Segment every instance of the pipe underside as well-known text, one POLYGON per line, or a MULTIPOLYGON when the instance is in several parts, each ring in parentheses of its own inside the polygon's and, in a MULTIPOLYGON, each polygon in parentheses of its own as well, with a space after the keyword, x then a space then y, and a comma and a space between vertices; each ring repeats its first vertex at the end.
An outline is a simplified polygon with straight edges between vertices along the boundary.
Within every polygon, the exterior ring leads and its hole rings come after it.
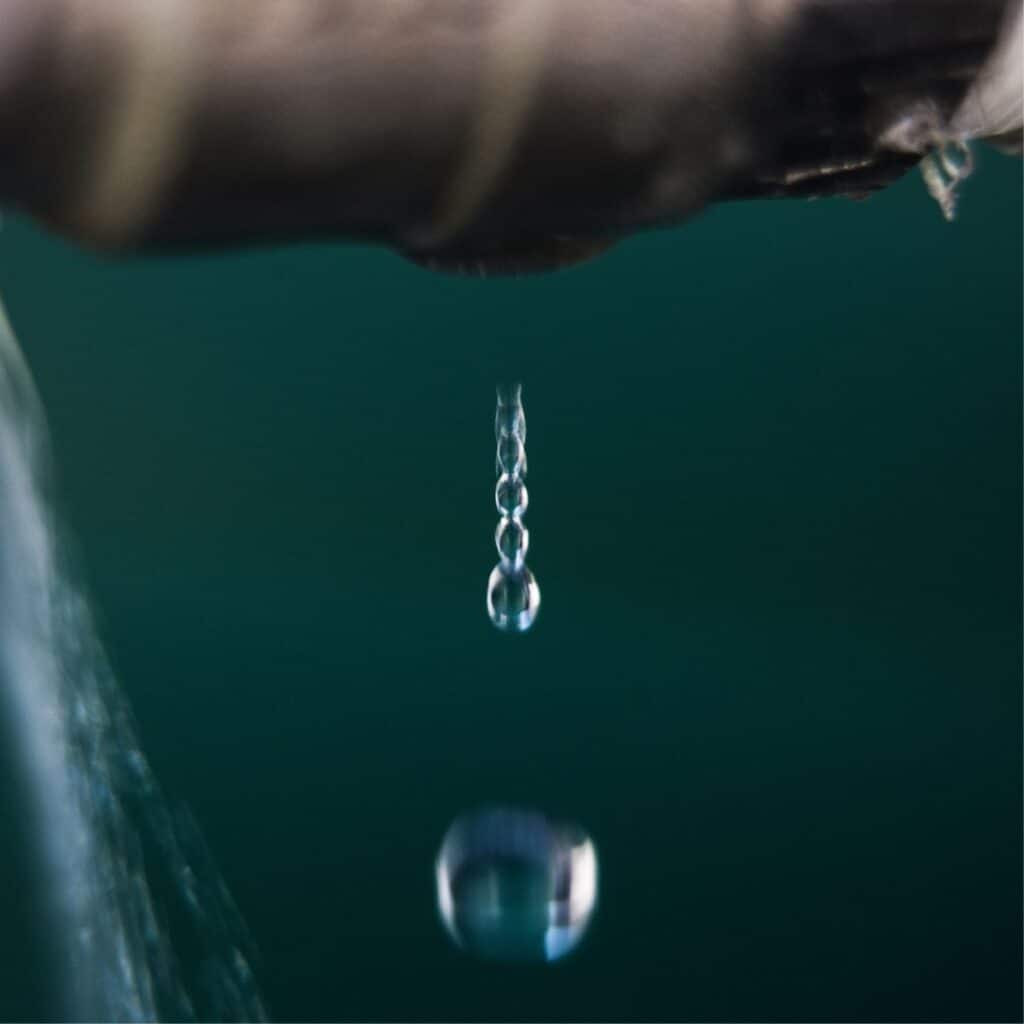
POLYGON ((636 230, 680 221, 711 201, 768 196, 864 195, 890 184, 942 140, 1012 17, 1020 17, 1018 0, 374 0, 5 0, 15 14, 0 56, 0 194, 71 238, 111 250, 144 251, 337 237, 383 243, 430 264, 498 270, 537 269, 579 259, 636 230))

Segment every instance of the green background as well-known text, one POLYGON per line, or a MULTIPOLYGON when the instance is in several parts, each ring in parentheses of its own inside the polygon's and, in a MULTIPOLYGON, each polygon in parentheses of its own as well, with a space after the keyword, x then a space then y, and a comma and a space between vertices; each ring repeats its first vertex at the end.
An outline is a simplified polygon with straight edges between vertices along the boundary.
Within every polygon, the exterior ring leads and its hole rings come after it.
POLYGON ((8 219, 0 236, 0 285, 50 415, 62 498, 106 642, 159 780, 196 815, 262 952, 257 975, 278 1019, 625 1019, 1014 1020, 1021 1014, 1021 164, 984 152, 956 224, 945 224, 915 174, 870 202, 778 202, 718 207, 680 229, 631 240, 590 265, 544 278, 482 281, 432 276, 381 250, 320 246, 170 260, 117 262, 91 257, 8 219), (451 818, 482 801, 516 802, 580 821, 593 835, 601 864, 600 907, 584 947, 554 967, 483 965, 450 946, 433 909, 432 858, 451 818), (499 636, 483 611, 493 548, 494 385, 522 379, 528 426, 531 562, 543 590, 543 611, 530 635, 499 636))

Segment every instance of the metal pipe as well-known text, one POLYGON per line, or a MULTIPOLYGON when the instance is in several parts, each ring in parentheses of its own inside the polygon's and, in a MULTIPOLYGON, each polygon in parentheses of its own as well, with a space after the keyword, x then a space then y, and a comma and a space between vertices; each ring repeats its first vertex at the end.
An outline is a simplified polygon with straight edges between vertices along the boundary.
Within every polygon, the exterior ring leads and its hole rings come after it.
MULTIPOLYGON (((119 252, 343 237, 386 244, 430 265, 508 271, 546 268, 579 259, 638 229, 680 221, 711 201, 762 196, 864 195, 889 184, 955 132, 957 114, 1008 32, 1019 32, 1021 0, 216 0, 5 0, 0 32, 0 198, 85 243, 119 252)), ((1019 137, 1019 113, 996 132, 1003 141, 1019 137)))

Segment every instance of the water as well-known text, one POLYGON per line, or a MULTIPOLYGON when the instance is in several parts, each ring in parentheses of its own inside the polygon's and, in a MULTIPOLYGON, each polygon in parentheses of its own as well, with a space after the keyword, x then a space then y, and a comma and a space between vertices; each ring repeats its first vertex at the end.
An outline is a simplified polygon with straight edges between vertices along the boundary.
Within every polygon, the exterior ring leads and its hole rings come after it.
POLYGON ((952 221, 956 215, 958 199, 958 191, 962 183, 970 177, 974 169, 974 159, 970 146, 962 140, 944 140, 920 162, 920 168, 928 192, 938 204, 945 220, 952 221))
POLYGON ((41 876, 38 916, 49 937, 53 1006, 42 1013, 66 1019, 129 1020, 266 1019, 266 1011, 250 966, 254 955, 243 922, 191 816, 165 799, 140 748, 132 718, 99 642, 87 602, 71 579, 48 499, 48 443, 43 413, 27 368, 0 305, 0 724, 5 724, 29 793, 25 839, 41 876))
POLYGON ((495 542, 501 560, 489 576, 487 591, 488 614, 496 627, 505 632, 526 632, 535 621, 540 605, 540 589, 525 560, 529 545, 529 532, 521 520, 528 507, 529 496, 524 480, 527 468, 525 447, 526 423, 521 397, 521 385, 498 388, 495 421, 497 482, 495 492, 496 507, 501 517, 495 533, 495 542))
POLYGON ((457 946, 490 959, 555 961, 572 951, 583 938, 595 910, 597 894, 597 864, 594 844, 578 826, 552 822, 538 812, 509 808, 488 808, 458 818, 445 835, 436 863, 437 901, 442 920, 457 946))

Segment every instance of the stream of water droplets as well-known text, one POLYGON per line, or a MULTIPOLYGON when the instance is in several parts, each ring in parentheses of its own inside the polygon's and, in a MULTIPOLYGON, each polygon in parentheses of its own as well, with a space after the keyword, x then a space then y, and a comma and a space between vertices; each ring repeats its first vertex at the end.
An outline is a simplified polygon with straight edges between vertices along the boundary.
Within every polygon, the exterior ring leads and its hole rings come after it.
POLYGON ((495 420, 497 484, 495 490, 495 500, 500 519, 494 537, 500 560, 490 574, 487 589, 487 603, 488 613, 494 625, 504 632, 524 632, 532 626, 540 607, 540 589, 525 560, 529 545, 529 533, 522 521, 528 506, 528 493, 525 482, 527 464, 525 448, 526 422, 521 397, 521 386, 498 388, 495 420))

